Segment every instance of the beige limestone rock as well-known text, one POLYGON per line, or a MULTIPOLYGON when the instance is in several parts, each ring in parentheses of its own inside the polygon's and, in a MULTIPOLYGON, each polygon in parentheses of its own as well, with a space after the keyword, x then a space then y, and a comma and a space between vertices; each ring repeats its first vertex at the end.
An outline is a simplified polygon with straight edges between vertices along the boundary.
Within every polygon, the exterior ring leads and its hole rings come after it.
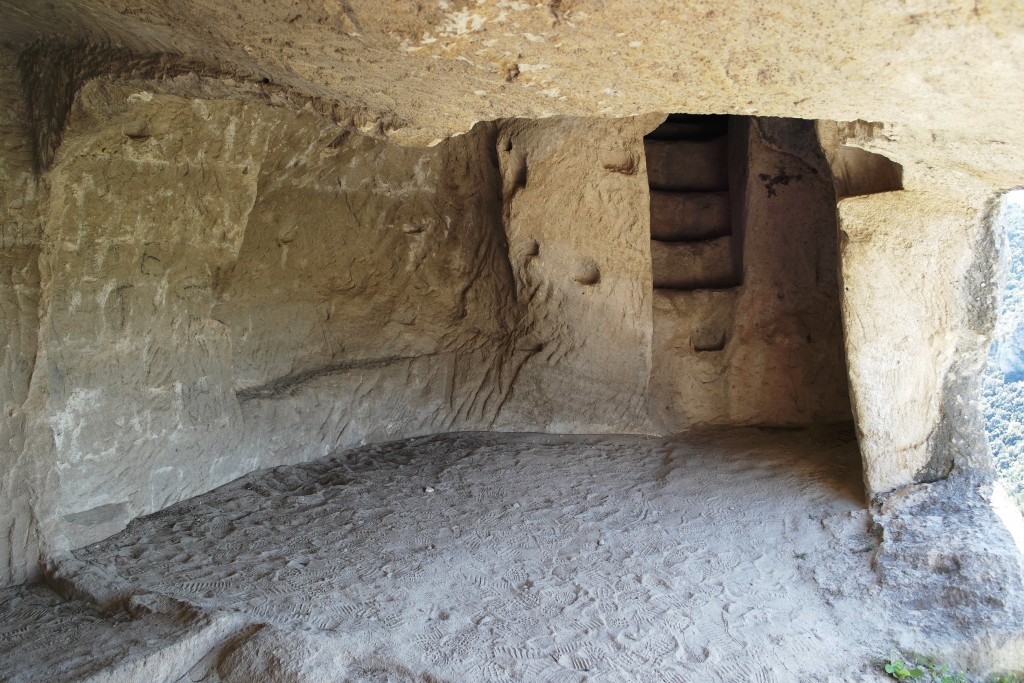
POLYGON ((160 508, 197 490, 200 477, 218 482, 216 453, 241 435, 240 413, 231 386, 231 341, 225 326, 210 315, 215 277, 236 259, 255 197, 259 158, 269 130, 255 111, 235 101, 210 106, 199 100, 157 97, 143 87, 116 88, 98 82, 81 92, 62 150, 50 174, 52 192, 45 219, 42 268, 45 275, 41 344, 46 352, 46 421, 54 441, 57 490, 45 489, 50 514, 35 514, 55 526, 47 536, 60 547, 62 533, 73 547, 114 532, 138 514, 160 508), (146 120, 146 135, 125 133, 125 127, 146 120), (141 481, 134 474, 148 472, 141 481))
POLYGON ((502 118, 584 114, 619 117, 651 112, 721 113, 887 123, 896 143, 919 154, 958 148, 935 173, 948 175, 954 165, 1004 189, 1021 182, 1021 143, 1024 133, 1018 82, 1024 67, 1024 22, 1013 0, 978 3, 874 3, 853 14, 841 5, 799 0, 780 8, 756 4, 599 0, 563 0, 557 3, 451 2, 415 5, 359 0, 328 7, 318 0, 293 0, 287 3, 187 1, 171 5, 153 0, 125 3, 121 0, 4 0, 1 36, 13 51, 42 38, 41 56, 57 45, 64 51, 50 63, 89 62, 92 73, 191 72, 218 73, 259 84, 267 98, 304 106, 409 144, 426 145, 468 130, 477 122, 502 118))
POLYGON ((513 367, 517 377, 505 410, 494 426, 520 432, 524 427, 556 432, 650 431, 647 419, 647 384, 651 366, 651 316, 650 224, 647 178, 643 170, 643 135, 657 124, 661 117, 641 117, 616 121, 567 119, 503 123, 498 140, 498 159, 503 179, 506 234, 518 305, 523 314, 523 326, 516 336, 513 367), (603 162, 612 156, 636 159, 636 172, 627 175, 603 162))
POLYGON ((729 197, 727 192, 707 193, 675 193, 652 190, 650 194, 651 200, 651 238, 657 240, 672 241, 705 239, 729 234, 730 230, 729 197))
POLYGON ((918 482, 942 479, 955 468, 986 470, 987 448, 977 420, 976 382, 983 365, 995 312, 992 270, 997 264, 984 204, 979 206, 977 198, 922 191, 900 191, 845 198, 839 204, 839 222, 842 233, 843 314, 852 400, 869 492, 880 493, 918 482))
POLYGON ((722 136, 716 139, 690 142, 651 140, 645 141, 645 149, 649 182, 652 190, 662 191, 715 192, 725 189, 728 185, 728 175, 726 137, 722 136))
POLYGON ((5 53, 0 56, 0 345, 0 500, 0 582, 22 581, 33 573, 38 553, 38 532, 31 511, 32 492, 26 483, 36 472, 38 464, 32 453, 25 453, 25 426, 31 416, 25 405, 37 356, 38 308, 40 277, 38 262, 41 231, 37 208, 46 196, 45 185, 34 178, 30 140, 23 122, 24 110, 15 60, 5 53))
POLYGON ((978 141, 991 138, 1014 146, 1021 136, 1018 87, 1024 50, 1019 39, 1023 21, 1014 0, 985 2, 878 2, 851 12, 843 5, 800 0, 779 7, 757 4, 599 0, 523 3, 453 1, 415 5, 351 0, 340 6, 309 0, 274 3, 192 0, 171 5, 153 0, 64 0, 55 3, 10 1, 8 34, 91 35, 213 64, 317 95, 334 97, 359 109, 360 124, 388 129, 404 139, 424 144, 470 128, 474 122, 511 116, 571 115, 584 111, 614 118, 646 111, 710 112, 841 120, 891 121, 926 129, 971 131, 978 141))

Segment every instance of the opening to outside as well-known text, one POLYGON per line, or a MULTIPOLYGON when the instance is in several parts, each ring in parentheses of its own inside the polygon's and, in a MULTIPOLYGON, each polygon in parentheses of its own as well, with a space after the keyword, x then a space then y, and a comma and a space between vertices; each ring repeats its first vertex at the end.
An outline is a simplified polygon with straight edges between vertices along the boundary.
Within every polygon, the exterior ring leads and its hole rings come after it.
POLYGON ((996 330, 982 387, 982 404, 988 438, 998 476, 1012 500, 1024 511, 1024 190, 1014 190, 1005 195, 997 219, 1006 228, 1009 244, 1009 269, 996 330))

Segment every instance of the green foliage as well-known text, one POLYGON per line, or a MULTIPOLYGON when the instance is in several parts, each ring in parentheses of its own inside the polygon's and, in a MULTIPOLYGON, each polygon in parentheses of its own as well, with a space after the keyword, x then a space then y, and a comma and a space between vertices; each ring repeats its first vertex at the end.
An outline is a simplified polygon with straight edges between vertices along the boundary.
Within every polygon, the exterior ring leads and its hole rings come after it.
POLYGON ((986 679, 986 683, 1024 683, 1024 674, 1016 673, 1006 673, 1004 674, 997 674, 986 679))
POLYGON ((982 380, 982 389, 984 414, 989 442, 998 476, 1010 496, 1024 512, 1024 382, 1003 383, 999 370, 991 367, 982 380))
POLYGON ((921 656, 905 657, 894 654, 884 666, 884 671, 891 677, 900 681, 914 681, 924 683, 968 683, 968 678, 963 672, 953 671, 945 664, 940 664, 930 658, 921 656))
POLYGON ((885 672, 897 680, 903 681, 906 680, 921 680, 924 674, 923 670, 917 667, 912 668, 901 658, 892 658, 884 667, 885 672))
POLYGON ((886 674, 895 680, 902 681, 924 683, 970 683, 974 681, 988 683, 1024 683, 1024 674, 1018 673, 1007 673, 994 675, 983 679, 973 679, 963 672, 950 669, 946 664, 938 662, 931 657, 916 655, 905 656, 894 652, 887 660, 879 662, 886 674))
POLYGON ((1001 217, 1007 229, 1010 249, 1010 268, 996 335, 997 343, 993 345, 989 366, 982 380, 982 406, 989 442, 998 476, 1012 499, 1024 512, 1024 381, 1006 381, 1024 374, 1024 367, 1018 372, 1005 376, 997 361, 999 343, 1010 344, 1024 336, 1024 201, 1006 203, 1001 217))

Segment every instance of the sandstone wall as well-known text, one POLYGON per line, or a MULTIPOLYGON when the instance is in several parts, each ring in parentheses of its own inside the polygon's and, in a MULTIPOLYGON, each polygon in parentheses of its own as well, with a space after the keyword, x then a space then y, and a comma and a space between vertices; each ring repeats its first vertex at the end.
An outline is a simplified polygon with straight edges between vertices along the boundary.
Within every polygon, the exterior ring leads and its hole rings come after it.
POLYGON ((971 170, 962 138, 934 133, 926 145, 920 133, 898 125, 858 121, 845 124, 818 123, 818 133, 834 177, 838 196, 843 316, 853 410, 862 452, 867 491, 876 496, 913 484, 942 480, 956 473, 965 481, 990 482, 993 471, 979 408, 979 383, 987 358, 998 309, 1002 260, 999 253, 1005 239, 996 220, 997 178, 1003 175, 1011 162, 998 150, 993 150, 985 174, 971 170))
POLYGON ((502 126, 498 147, 503 178, 508 240, 518 305, 523 312, 524 327, 516 342, 516 380, 507 409, 497 424, 506 430, 528 428, 558 432, 647 432, 647 384, 651 369, 651 307, 650 216, 642 137, 661 117, 647 117, 617 120, 554 119, 534 122, 516 121, 502 126))
MULTIPOLYGON (((827 265, 827 251, 806 250, 792 269, 750 259, 784 239, 800 241, 825 224, 825 187, 812 178, 819 162, 762 131, 761 166, 746 182, 748 288, 685 310, 708 310, 708 353, 724 328, 751 354, 726 366, 753 368, 743 379, 722 379, 721 365, 663 374, 659 353, 682 342, 676 330, 650 331, 651 310, 681 310, 650 290, 646 186, 638 133, 653 121, 569 121, 552 115, 629 116, 654 111, 788 116, 851 121, 829 158, 849 242, 844 257, 844 314, 857 420, 864 438, 872 493, 960 468, 985 473, 986 458, 971 406, 970 376, 989 335, 991 235, 984 216, 990 199, 1024 179, 1018 80, 1024 61, 1020 14, 1009 0, 979 5, 878 4, 857 15, 805 1, 780 12, 768 6, 587 0, 515 5, 448 3, 427 8, 359 1, 328 8, 317 0, 283 4, 64 0, 0 0, 3 233, 0 255, 4 335, 0 565, 4 577, 24 577, 35 562, 37 538, 49 554, 116 529, 127 519, 261 465, 312 457, 336 445, 442 429, 646 430, 644 397, 652 363, 655 382, 712 373, 714 412, 739 422, 826 419, 843 412, 831 328, 810 312, 832 300, 801 301, 827 265), (889 315, 872 333, 910 324, 913 362, 905 363, 898 346, 854 328, 858 309, 889 315), (96 84, 71 106, 83 81, 110 73, 131 80, 190 73, 236 80, 180 80, 120 91, 96 84), (803 190, 816 197, 813 218, 792 227, 774 223, 772 204, 793 206, 803 190), (882 244, 898 244, 893 220, 904 209, 909 225, 942 245, 909 244, 899 258, 882 244), (941 391, 941 399, 912 398, 913 409, 885 412, 910 386, 941 391), (901 301, 885 303, 876 279, 907 285, 922 278, 901 301), (812 388, 820 403, 805 401, 790 379, 812 388), (449 184, 462 172, 474 187, 449 184), (402 151, 385 139, 419 146, 402 151), (899 440, 912 432, 929 443, 899 440)), ((656 415, 666 430, 709 419, 678 412, 671 400, 656 415)))
MULTIPOLYGON (((362 135, 312 113, 268 105, 253 89, 191 77, 169 82, 92 81, 78 95, 46 183, 39 275, 35 276, 36 243, 8 248, 7 316, 7 472, 5 505, 4 581, 31 575, 38 537, 47 556, 114 534, 131 519, 216 486, 255 468, 310 459, 353 444, 434 432, 480 429, 574 432, 645 430, 650 327, 647 211, 639 121, 489 123, 431 148, 403 148, 362 135), (23 409, 31 413, 29 424, 14 423, 23 409)), ((20 173, 19 201, 32 198, 30 165, 20 173)))
POLYGON ((38 261, 41 228, 38 218, 38 205, 45 195, 45 187, 34 178, 31 141, 25 119, 16 60, 6 53, 0 53, 0 339, 2 354, 0 361, 0 519, 0 583, 23 580, 32 569, 38 549, 38 532, 31 515, 32 490, 29 484, 30 474, 36 470, 37 463, 25 450, 25 425, 30 416, 25 407, 36 356, 40 279, 38 261))

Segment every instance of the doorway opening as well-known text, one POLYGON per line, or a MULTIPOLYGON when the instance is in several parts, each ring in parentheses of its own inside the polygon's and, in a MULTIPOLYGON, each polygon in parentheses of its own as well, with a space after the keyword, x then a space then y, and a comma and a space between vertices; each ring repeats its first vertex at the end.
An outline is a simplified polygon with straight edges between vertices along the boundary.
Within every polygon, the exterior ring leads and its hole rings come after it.
MULTIPOLYGON (((737 246, 741 239, 730 210, 729 117, 674 114, 645 138, 651 214, 651 249, 654 288, 675 291, 690 291, 706 289, 728 289, 739 285, 742 279, 742 252, 737 246)), ((696 344, 701 350, 721 350, 724 339, 721 335, 714 334, 697 339, 696 344)))
POLYGON ((1024 512, 1024 189, 1010 191, 1002 198, 996 218, 1007 234, 1009 267, 987 369, 982 379, 982 406, 988 439, 998 478, 1015 504, 1024 512))
POLYGON ((835 187, 812 120, 671 114, 644 139, 650 195, 654 333, 651 382, 652 418, 669 433, 708 425, 789 427, 852 421, 847 384, 840 303, 835 187))

